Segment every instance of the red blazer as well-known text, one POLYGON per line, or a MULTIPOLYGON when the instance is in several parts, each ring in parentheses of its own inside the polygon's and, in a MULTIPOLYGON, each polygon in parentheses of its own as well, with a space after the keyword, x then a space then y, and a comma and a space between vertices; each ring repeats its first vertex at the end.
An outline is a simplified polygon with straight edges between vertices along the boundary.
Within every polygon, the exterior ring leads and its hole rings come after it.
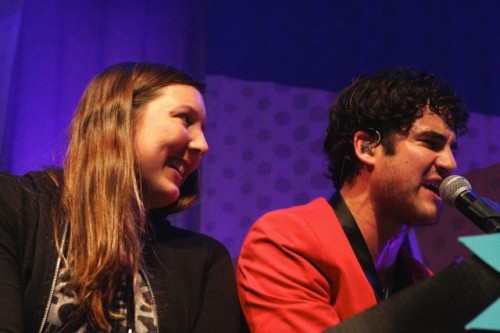
MULTIPOLYGON (((377 300, 372 287, 367 279, 345 234, 332 208, 324 198, 319 198, 305 205, 270 212, 259 219, 250 230, 243 244, 237 267, 237 277, 238 291, 243 311, 252 332, 320 332, 376 304, 377 300)), ((412 258, 410 265, 415 280, 422 279, 432 274, 422 265, 412 258)))

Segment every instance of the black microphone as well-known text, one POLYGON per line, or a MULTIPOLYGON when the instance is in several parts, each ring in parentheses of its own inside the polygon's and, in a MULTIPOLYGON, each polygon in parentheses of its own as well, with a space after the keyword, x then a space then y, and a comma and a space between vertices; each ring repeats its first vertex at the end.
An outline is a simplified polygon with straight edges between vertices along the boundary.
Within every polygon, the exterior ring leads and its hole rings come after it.
POLYGON ((499 205, 484 197, 480 197, 473 192, 470 184, 463 176, 453 175, 446 178, 439 187, 439 196, 448 204, 454 206, 473 222, 477 226, 486 233, 493 233, 500 232, 500 209, 499 205))

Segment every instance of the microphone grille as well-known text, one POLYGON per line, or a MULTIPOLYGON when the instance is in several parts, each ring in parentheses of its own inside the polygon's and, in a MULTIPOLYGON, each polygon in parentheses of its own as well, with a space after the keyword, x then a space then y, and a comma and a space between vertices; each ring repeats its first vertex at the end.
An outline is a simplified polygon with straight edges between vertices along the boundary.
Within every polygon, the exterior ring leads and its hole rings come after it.
POLYGON ((439 188, 439 193, 441 198, 447 203, 451 205, 454 205, 455 200, 458 195, 463 192, 467 190, 471 189, 471 186, 467 179, 461 176, 453 175, 446 178, 441 184, 439 188))

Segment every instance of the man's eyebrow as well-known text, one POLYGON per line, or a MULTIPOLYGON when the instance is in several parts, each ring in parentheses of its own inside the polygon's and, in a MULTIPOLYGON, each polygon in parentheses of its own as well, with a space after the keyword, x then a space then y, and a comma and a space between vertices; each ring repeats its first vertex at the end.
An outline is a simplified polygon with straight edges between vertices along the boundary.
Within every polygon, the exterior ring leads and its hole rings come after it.
POLYGON ((425 137, 430 139, 434 139, 440 141, 447 141, 447 137, 441 133, 431 130, 427 130, 417 133, 417 136, 421 137, 425 137))
MULTIPOLYGON (((427 130, 419 133, 417 133, 417 137, 422 138, 430 139, 445 145, 448 140, 446 136, 441 133, 431 130, 427 130)), ((458 144, 456 140, 454 140, 450 145, 451 149, 456 149, 458 148, 458 144)))

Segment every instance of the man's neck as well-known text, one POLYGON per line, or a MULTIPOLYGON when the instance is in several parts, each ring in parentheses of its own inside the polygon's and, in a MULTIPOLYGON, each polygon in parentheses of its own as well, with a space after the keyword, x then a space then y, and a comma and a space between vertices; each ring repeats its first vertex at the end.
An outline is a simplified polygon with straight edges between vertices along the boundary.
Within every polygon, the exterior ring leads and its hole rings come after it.
POLYGON ((379 275, 381 282, 384 287, 390 283, 390 279, 397 256, 405 238, 407 231, 407 227, 397 221, 390 221, 386 219, 380 220, 377 215, 367 193, 363 192, 357 192, 354 187, 344 186, 340 192, 356 222, 361 232, 372 257, 375 267, 379 275))

